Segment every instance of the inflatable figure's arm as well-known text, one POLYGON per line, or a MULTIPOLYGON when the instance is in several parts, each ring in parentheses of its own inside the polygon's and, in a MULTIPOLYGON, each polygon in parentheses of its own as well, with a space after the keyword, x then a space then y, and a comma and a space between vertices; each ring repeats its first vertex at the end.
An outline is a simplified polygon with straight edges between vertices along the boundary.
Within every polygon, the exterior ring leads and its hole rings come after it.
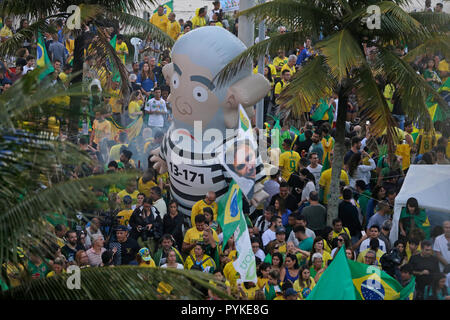
POLYGON ((150 160, 151 162, 155 162, 154 166, 153 167, 159 174, 163 174, 168 171, 168 169, 166 161, 161 158, 160 155, 160 148, 158 148, 150 152, 153 155, 150 160))

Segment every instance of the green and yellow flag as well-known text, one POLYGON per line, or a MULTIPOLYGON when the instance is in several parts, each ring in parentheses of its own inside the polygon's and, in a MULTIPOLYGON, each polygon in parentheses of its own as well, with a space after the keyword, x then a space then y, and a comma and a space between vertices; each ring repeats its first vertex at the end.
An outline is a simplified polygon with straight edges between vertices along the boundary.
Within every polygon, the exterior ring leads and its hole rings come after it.
MULTIPOLYGON (((426 103, 429 112, 432 119, 433 123, 437 121, 444 121, 448 116, 444 110, 435 102, 433 100, 430 96, 426 103)), ((437 91, 439 92, 443 99, 447 101, 448 102, 450 102, 450 78, 447 78, 447 79, 437 91)))
POLYGON ((223 231, 223 243, 226 244, 228 240, 234 233, 241 220, 241 216, 244 217, 242 209, 242 192, 237 184, 233 180, 229 187, 229 191, 222 197, 218 203, 218 221, 223 231))
POLYGON ((47 52, 44 39, 41 33, 42 32, 38 32, 37 51, 36 60, 37 66, 38 68, 42 68, 45 70, 39 75, 39 80, 41 80, 54 71, 54 68, 48 55, 47 52))
MULTIPOLYGON (((173 11, 173 0, 169 1, 161 5, 164 7, 164 15, 166 15, 166 16, 171 12, 173 11)), ((157 8, 152 12, 155 13, 157 12, 157 8)))
POLYGON ((412 300, 415 287, 415 278, 413 277, 407 286, 402 287, 400 283, 385 272, 376 267, 353 261, 347 258, 345 252, 345 247, 342 247, 330 265, 325 271, 306 300, 412 300))

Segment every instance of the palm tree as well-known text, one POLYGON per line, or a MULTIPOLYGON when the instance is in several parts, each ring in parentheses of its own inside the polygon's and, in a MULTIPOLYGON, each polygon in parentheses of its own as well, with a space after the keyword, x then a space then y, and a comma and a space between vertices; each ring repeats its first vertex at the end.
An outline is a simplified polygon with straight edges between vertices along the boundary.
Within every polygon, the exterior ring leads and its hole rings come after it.
MULTIPOLYGON (((158 40, 162 45, 169 46, 173 45, 173 40, 163 31, 149 22, 130 13, 155 4, 155 0, 98 0, 94 1, 70 0, 47 1, 5 0, 0 3, 0 13, 4 16, 28 17, 36 21, 0 45, 0 55, 13 54, 21 45, 24 39, 28 38, 39 30, 50 30, 46 20, 50 18, 67 18, 72 14, 65 12, 70 5, 78 5, 81 12, 81 30, 64 30, 74 35, 74 49, 73 72, 76 76, 72 80, 73 84, 82 83, 82 74, 84 59, 84 50, 87 49, 92 39, 92 35, 85 27, 90 24, 98 30, 103 30, 108 26, 121 24, 128 27, 130 31, 141 32, 145 34, 152 34, 152 38, 158 40)), ((122 79, 128 79, 127 71, 109 42, 106 32, 99 32, 98 40, 93 43, 92 50, 98 54, 94 58, 99 62, 98 66, 107 68, 107 60, 112 61, 118 70, 122 79)), ((78 132, 78 124, 80 113, 80 97, 71 97, 70 106, 69 137, 74 142, 78 132)), ((122 81, 121 94, 127 99, 129 95, 127 81, 122 81)))
POLYGON ((264 19, 268 22, 275 24, 281 23, 293 31, 284 34, 276 35, 249 48, 228 64, 218 76, 218 82, 223 83, 232 76, 246 63, 268 52, 273 53, 279 48, 294 48, 308 37, 316 39, 323 35, 323 40, 317 42, 314 47, 319 51, 319 55, 308 61, 294 76, 289 85, 282 93, 280 100, 281 106, 288 109, 291 114, 297 116, 309 111, 312 105, 333 91, 339 96, 335 143, 332 167, 332 179, 328 204, 328 224, 337 216, 340 171, 343 165, 345 130, 345 117, 349 88, 356 88, 356 92, 364 119, 370 121, 372 135, 379 138, 387 128, 387 139, 390 153, 393 154, 393 136, 395 123, 382 92, 376 81, 376 75, 381 75, 397 88, 405 112, 410 119, 417 120, 422 128, 428 129, 433 125, 426 106, 426 99, 431 95, 442 105, 447 105, 441 98, 408 63, 427 49, 437 49, 447 56, 449 51, 448 27, 450 19, 447 13, 407 13, 400 7, 409 3, 409 0, 378 1, 340 0, 275 0, 249 8, 239 14, 253 16, 256 21, 264 19), (380 10, 381 25, 379 29, 368 29, 366 22, 371 13, 366 13, 369 5, 376 5, 380 10), (406 43, 415 45, 420 44, 403 58, 394 53, 395 46, 406 43), (376 58, 371 64, 366 60, 365 47, 368 42, 376 47, 376 58))
MULTIPOLYGON (((48 126, 43 119, 55 115, 53 99, 68 96, 85 96, 80 87, 74 86, 67 91, 38 81, 41 70, 35 70, 19 80, 11 87, 0 95, 0 264, 2 271, 0 275, 0 284, 9 283, 3 272, 6 263, 18 267, 27 262, 19 256, 17 248, 21 248, 26 258, 31 247, 39 247, 42 257, 48 252, 50 242, 56 243, 55 235, 47 220, 47 214, 52 212, 61 213, 73 222, 77 213, 85 208, 92 208, 97 202, 92 189, 103 188, 117 180, 136 178, 137 172, 102 175, 95 175, 83 178, 74 177, 71 173, 82 163, 89 167, 96 166, 95 162, 75 145, 67 141, 56 139, 48 134, 48 126), (22 128, 27 121, 27 129, 22 128)), ((66 285, 70 275, 66 274, 45 279, 33 280, 27 274, 22 278, 21 285, 10 289, 0 294, 4 297, 19 299, 177 299, 185 298, 194 299, 202 298, 204 289, 210 289, 220 296, 227 297, 223 292, 210 284, 211 276, 194 271, 124 266, 122 267, 81 269, 81 290, 69 290, 66 285), (160 281, 173 287, 171 296, 162 294, 157 289, 160 281)), ((63 107, 58 110, 64 116, 71 110, 63 107)))

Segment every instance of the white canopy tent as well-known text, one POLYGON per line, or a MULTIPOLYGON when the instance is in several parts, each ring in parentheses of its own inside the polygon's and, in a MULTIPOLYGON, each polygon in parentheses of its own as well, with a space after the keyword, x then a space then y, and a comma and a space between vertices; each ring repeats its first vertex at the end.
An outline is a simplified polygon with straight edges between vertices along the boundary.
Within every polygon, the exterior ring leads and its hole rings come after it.
MULTIPOLYGON (((395 200, 394 208, 393 223, 390 235, 390 240, 393 244, 398 238, 399 226, 399 220, 402 208, 406 206, 407 200, 411 197, 418 199, 419 207, 425 209, 427 213, 432 212, 445 216, 438 222, 434 225, 442 223, 440 221, 447 220, 446 216, 450 216, 450 165, 411 165, 406 176, 401 189, 395 200)), ((429 214, 430 222, 433 226, 432 219, 429 214)))

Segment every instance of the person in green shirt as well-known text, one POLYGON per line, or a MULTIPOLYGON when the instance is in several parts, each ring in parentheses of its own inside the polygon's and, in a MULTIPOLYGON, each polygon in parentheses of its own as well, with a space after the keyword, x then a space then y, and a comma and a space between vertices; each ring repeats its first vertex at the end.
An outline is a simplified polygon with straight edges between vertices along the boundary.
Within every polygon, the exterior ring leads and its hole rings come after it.
POLYGON ((431 226, 427 215, 424 209, 420 209, 417 199, 411 196, 406 203, 406 207, 402 209, 399 222, 400 234, 403 237, 408 237, 411 231, 417 228, 422 230, 424 232, 426 241, 430 239, 430 232, 431 226))
POLYGON ((368 189, 366 183, 362 180, 357 180, 355 184, 356 189, 359 195, 358 200, 358 202, 360 206, 361 213, 364 218, 366 217, 368 203, 372 195, 371 191, 368 189))
POLYGON ((298 244, 299 249, 306 251, 311 251, 312 249, 313 244, 314 240, 306 235, 306 231, 305 227, 301 226, 298 226, 293 229, 295 236, 299 241, 299 246, 298 244))
POLYGON ((31 275, 32 279, 39 279, 46 278, 47 274, 51 271, 51 269, 47 262, 43 260, 40 256, 40 254, 37 248, 32 248, 31 247, 29 260, 27 266, 28 271, 31 275))
POLYGON ((442 81, 435 70, 435 62, 433 59, 429 59, 427 63, 427 69, 423 72, 423 76, 430 86, 437 90, 440 86, 442 83, 442 81))

